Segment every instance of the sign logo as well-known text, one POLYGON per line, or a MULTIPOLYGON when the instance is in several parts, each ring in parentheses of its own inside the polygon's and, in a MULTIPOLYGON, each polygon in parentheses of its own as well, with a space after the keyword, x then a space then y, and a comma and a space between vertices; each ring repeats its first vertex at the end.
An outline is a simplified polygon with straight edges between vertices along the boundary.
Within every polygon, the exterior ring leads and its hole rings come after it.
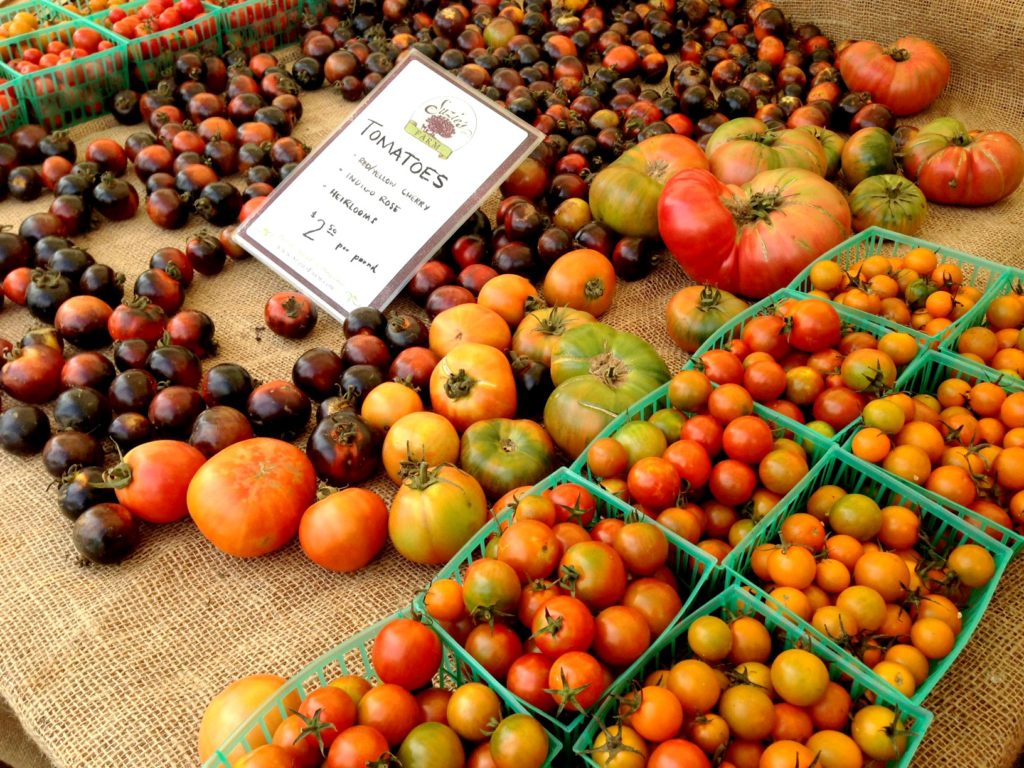
POLYGON ((458 99, 445 98, 429 100, 420 105, 413 113, 405 127, 406 132, 436 152, 442 159, 446 159, 455 151, 466 145, 473 138, 477 125, 476 114, 470 105, 458 99))

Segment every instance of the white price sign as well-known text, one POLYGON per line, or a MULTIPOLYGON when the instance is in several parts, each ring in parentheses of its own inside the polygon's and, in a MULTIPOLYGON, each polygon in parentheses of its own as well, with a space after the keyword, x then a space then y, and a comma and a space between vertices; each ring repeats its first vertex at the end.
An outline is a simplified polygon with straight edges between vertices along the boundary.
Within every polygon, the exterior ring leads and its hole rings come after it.
POLYGON ((273 192, 263 206, 240 226, 234 239, 339 320, 360 305, 385 309, 419 268, 542 140, 542 134, 481 94, 457 80, 417 51, 411 51, 348 119, 273 192))

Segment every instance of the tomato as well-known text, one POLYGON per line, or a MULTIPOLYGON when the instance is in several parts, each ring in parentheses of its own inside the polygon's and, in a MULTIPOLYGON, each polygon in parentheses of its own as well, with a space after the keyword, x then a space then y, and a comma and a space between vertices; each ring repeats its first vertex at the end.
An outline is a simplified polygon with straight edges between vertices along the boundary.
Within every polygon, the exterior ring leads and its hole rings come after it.
POLYGON ((722 291, 710 285, 689 286, 678 291, 669 301, 666 312, 668 333, 677 346, 686 352, 693 353, 729 320, 746 309, 747 303, 727 292, 722 291))
POLYGON ((411 386, 397 381, 387 381, 379 384, 367 393, 361 405, 360 414, 364 421, 382 434, 388 430, 403 416, 423 410, 423 401, 418 391, 411 386))
POLYGON ((601 316, 611 307, 616 287, 616 275, 611 261, 598 251, 587 248, 579 248, 563 254, 549 267, 544 280, 542 291, 544 298, 554 306, 564 306, 589 313, 596 318, 601 316))
POLYGON ((491 418, 513 418, 516 408, 516 386, 510 363, 503 353, 493 347, 473 342, 467 342, 457 346, 439 362, 430 378, 430 396, 434 411, 447 418, 460 433, 475 422, 491 418))
POLYGON ((612 163, 600 171, 590 183, 589 202, 593 217, 621 235, 652 238, 658 235, 659 228, 658 199, 667 181, 684 169, 693 168, 708 169, 708 161, 706 155, 695 142, 685 137, 673 134, 662 134, 645 139, 624 152, 612 163))
POLYGON ((188 486, 187 499, 188 510, 200 531, 220 550, 237 557, 253 557, 273 552, 287 544, 297 534, 302 514, 314 502, 316 491, 316 475, 307 457, 296 446, 271 438, 252 438, 227 447, 208 460, 196 473, 188 486))
POLYGON ((511 274, 502 274, 487 281, 480 290, 477 299, 478 304, 494 311, 502 317, 511 329, 515 329, 521 322, 527 313, 532 302, 539 298, 539 293, 529 280, 519 275, 511 274))
POLYGON ((595 737, 589 757, 599 768, 642 768, 646 767, 649 750, 647 743, 633 728, 614 723, 602 729, 595 737))
POLYGON ((591 441, 615 416, 669 379, 668 367, 651 345, 634 335, 617 331, 602 323, 590 323, 573 329, 564 334, 556 344, 552 355, 551 374, 556 387, 544 407, 544 424, 556 444, 566 453, 574 458, 580 455, 591 441))
POLYGON ((812 172, 799 169, 781 169, 760 173, 740 189, 727 186, 707 172, 696 170, 682 171, 667 184, 659 202, 659 219, 661 236, 674 257, 694 280, 711 283, 731 292, 760 298, 789 283, 807 264, 849 236, 851 217, 846 200, 836 188, 812 172))
POLYGON ((548 475, 554 468, 554 444, 542 426, 532 421, 495 418, 476 422, 466 429, 461 439, 460 466, 479 480, 484 490, 490 498, 496 498, 517 487, 537 483, 548 475))
POLYGON ((381 438, 379 432, 368 424, 361 416, 353 413, 339 412, 322 419, 307 440, 306 453, 319 477, 334 485, 348 485, 365 481, 378 470, 381 438))
POLYGON ((47 402, 57 395, 61 386, 60 375, 65 361, 60 350, 41 345, 30 345, 9 350, 9 357, 0 370, 0 384, 5 392, 25 403, 37 404, 47 402))
POLYGON ((485 685, 475 682, 469 682, 458 687, 452 694, 448 702, 446 715, 447 723, 460 737, 472 742, 479 742, 485 739, 493 726, 492 719, 495 723, 501 719, 501 702, 497 695, 485 685))
POLYGON ((414 695, 400 686, 389 684, 382 684, 372 688, 364 694, 357 706, 358 724, 376 729, 386 740, 390 747, 394 748, 398 746, 415 726, 423 722, 424 715, 414 695))
POLYGON ((821 765, 833 768, 856 768, 863 764, 863 756, 856 742, 846 734, 836 730, 822 730, 813 734, 805 743, 811 753, 818 756, 821 765))
POLYGON ((579 712, 588 710, 600 700, 605 688, 605 677, 603 668, 599 661, 588 653, 575 651, 563 654, 554 661, 549 674, 548 687, 558 705, 558 712, 566 710, 579 712))
POLYGON ((898 760, 906 750, 910 729, 892 709, 878 705, 870 705, 861 709, 854 715, 850 728, 850 735, 868 758, 883 761, 898 760))
POLYGON ((457 345, 469 342, 487 345, 503 351, 508 350, 511 344, 511 332, 508 325, 499 314, 481 305, 474 303, 455 305, 439 313, 431 322, 429 332, 429 348, 439 358, 443 358, 457 345))
POLYGON ((806 170, 821 177, 825 176, 828 163, 823 146, 814 136, 803 130, 791 129, 773 131, 761 120, 751 117, 738 117, 720 126, 713 132, 706 146, 711 171, 722 183, 740 185, 748 183, 758 174, 765 171, 786 168, 796 168, 806 170))
POLYGON ((299 529, 299 541, 303 550, 312 560, 326 569, 338 572, 351 572, 365 566, 380 552, 387 540, 387 507, 377 494, 360 488, 347 488, 330 495, 310 506, 302 516, 299 529))
POLYGON ((413 619, 399 618, 391 621, 382 628, 375 639, 371 654, 371 660, 375 672, 382 682, 399 685, 409 690, 413 690, 426 686, 437 672, 441 663, 441 645, 437 634, 424 624, 413 619))
POLYGON ((833 306, 827 302, 814 299, 796 301, 788 313, 789 342, 796 350, 812 353, 822 352, 839 344, 841 333, 841 323, 839 315, 833 306))
POLYGON ((885 173, 867 178, 856 184, 849 197, 854 231, 861 231, 871 226, 878 226, 908 235, 914 235, 921 229, 927 215, 927 201, 921 189, 911 181, 897 174, 885 173))
POLYGON ((546 762, 549 749, 547 733, 537 720, 527 714, 515 713, 500 721, 489 738, 490 752, 497 768, 539 768, 546 762))
POLYGON ((340 733, 334 741, 322 768, 363 768, 367 765, 379 760, 389 751, 389 745, 384 736, 377 729, 364 725, 355 725, 340 733))
POLYGON ((774 725, 774 707, 768 693, 759 686, 745 684, 729 686, 722 694, 718 707, 719 713, 727 722, 734 737, 746 740, 760 740, 768 737, 774 725))
POLYGON ((866 91, 871 94, 872 100, 886 106, 898 117, 920 112, 931 104, 944 89, 950 74, 950 63, 939 48, 929 41, 914 37, 903 37, 886 47, 874 41, 858 41, 844 48, 836 59, 842 77, 850 91, 866 91))
POLYGON ((646 619, 652 638, 656 638, 667 629, 682 608, 681 598, 674 588, 662 581, 652 578, 641 578, 630 581, 621 601, 623 605, 638 610, 646 619))
POLYGON ((809 652, 796 648, 782 651, 771 663, 771 677, 773 689, 778 696, 788 703, 801 707, 811 706, 820 700, 825 694, 829 679, 828 669, 820 658, 809 652))
POLYGON ((444 724, 428 722, 418 725, 406 736, 398 750, 396 756, 403 768, 433 768, 465 765, 465 751, 459 737, 453 729, 444 724))
POLYGON ((445 417, 431 412, 415 412, 402 417, 389 429, 384 439, 382 453, 384 467, 389 477, 396 483, 401 484, 408 472, 417 469, 421 460, 431 466, 456 463, 460 450, 459 434, 445 417))
POLYGON ((109 472, 108 482, 114 487, 118 501, 136 516, 151 523, 164 523, 177 521, 187 516, 189 511, 186 501, 189 483, 205 461, 203 454, 189 444, 174 440, 157 440, 137 446, 125 455, 123 461, 109 472))
POLYGON ((321 755, 326 751, 341 732, 354 725, 357 717, 357 707, 350 695, 341 689, 331 686, 325 686, 315 690, 306 697, 298 708, 297 713, 306 720, 308 729, 321 747, 321 755))
POLYGON ((577 326, 597 321, 592 314, 567 307, 545 307, 528 312, 516 329, 512 341, 512 350, 550 368, 551 354, 558 339, 567 331, 577 326))
POLYGON ((273 732, 272 744, 288 748, 294 753, 296 764, 300 768, 315 768, 323 762, 324 754, 316 736, 306 731, 307 723, 303 716, 294 714, 287 717, 273 732))
POLYGON ((545 712, 553 712, 557 706, 551 694, 547 692, 549 675, 553 660, 544 653, 528 653, 516 659, 508 670, 506 684, 509 690, 529 704, 545 712))
POLYGON ((841 156, 843 176, 848 186, 854 188, 867 178, 883 174, 894 174, 897 170, 895 154, 895 144, 892 136, 885 128, 875 127, 867 127, 856 131, 845 144, 841 156))
POLYGON ((839 170, 842 149, 846 140, 839 134, 827 129, 814 125, 801 125, 798 129, 809 133, 821 143, 826 159, 826 169, 825 174, 826 178, 833 178, 839 170))
POLYGON ((617 603, 625 593, 627 577, 624 563, 613 547, 598 541, 590 541, 577 543, 566 550, 560 562, 560 571, 562 579, 570 591, 592 609, 601 609, 617 603))
POLYGON ((421 462, 417 469, 405 479, 393 498, 389 514, 388 527, 391 540, 400 554, 414 562, 437 565, 447 562, 486 521, 488 512, 485 494, 477 481, 470 475, 452 466, 444 465, 432 468, 421 462))
POLYGON ((233 763, 241 768, 299 768, 297 753, 291 748, 273 744, 263 744, 233 763))
MULTIPOLYGON (((774 439, 770 425, 759 416, 743 415, 729 422, 726 426, 723 433, 723 449, 728 457, 751 465, 757 464, 773 449, 774 439)), ((721 388, 715 392, 721 392, 721 388)))
POLYGON ((560 522, 570 522, 585 526, 591 523, 596 513, 596 499, 586 488, 574 483, 564 483, 544 491, 544 495, 556 505, 556 519, 560 522))
MULTIPOLYGON (((215 753, 232 733, 248 720, 250 716, 285 684, 285 678, 272 675, 254 675, 234 681, 212 699, 205 710, 199 727, 198 744, 199 761, 204 762, 215 753)), ((266 743, 266 733, 273 733, 283 720, 281 710, 274 708, 260 721, 267 726, 267 732, 256 725, 244 738, 249 747, 253 748, 266 743)), ((291 691, 281 701, 286 709, 296 710, 300 703, 298 691, 291 691)), ((234 761, 240 757, 244 750, 240 746, 224 758, 234 761)))
POLYGON ((968 131, 963 124, 953 118, 946 117, 935 120, 922 127, 903 150, 902 163, 907 178, 917 183, 928 200, 935 203, 974 206, 991 204, 1011 194, 1024 178, 1024 149, 1012 135, 996 131, 968 131))
POLYGON ((652 751, 647 762, 647 768, 711 768, 712 763, 706 754, 694 743, 684 739, 675 738, 661 743, 652 751))
POLYGON ((621 605, 613 605, 602 610, 596 617, 593 646, 593 651, 600 660, 613 667, 624 668, 636 661, 649 648, 651 639, 649 626, 644 615, 637 609, 621 605))

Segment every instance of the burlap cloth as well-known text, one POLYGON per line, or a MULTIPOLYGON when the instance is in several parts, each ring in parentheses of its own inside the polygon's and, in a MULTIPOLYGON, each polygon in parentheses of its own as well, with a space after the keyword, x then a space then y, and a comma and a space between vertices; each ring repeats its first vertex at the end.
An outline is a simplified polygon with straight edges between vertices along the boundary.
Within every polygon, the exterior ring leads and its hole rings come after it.
MULTIPOLYGON (((145 529, 141 548, 119 567, 82 567, 71 544, 69 523, 60 515, 40 461, 0 453, 0 693, 28 735, 54 765, 70 768, 135 765, 182 766, 195 764, 196 732, 205 703, 229 681, 249 673, 272 672, 287 676, 348 635, 407 603, 432 572, 407 563, 390 550, 360 574, 332 575, 309 562, 296 544, 260 561, 236 560, 216 552, 189 522, 145 529)), ((890 39, 894 30, 925 35, 940 44, 953 61, 953 83, 932 115, 950 112, 976 127, 995 127, 1021 134, 1024 123, 1024 0, 955 0, 938 8, 927 0, 909 0, 890 9, 870 0, 784 2, 792 19, 818 21, 832 36, 890 39)), ((1024 565, 1011 565, 975 638, 927 701, 937 718, 914 764, 923 768, 1011 765, 1024 742, 1024 637, 1024 565)), ((313 346, 340 347, 343 338, 338 324, 323 316, 311 338, 290 342, 258 331, 266 298, 286 284, 256 261, 233 263, 217 278, 197 277, 185 305, 203 309, 215 319, 221 361, 240 361, 259 379, 288 378, 296 355, 313 346)), ((1024 265, 1024 191, 985 211, 933 207, 923 237, 1006 263, 1024 265)), ((672 261, 641 283, 623 284, 606 321, 651 339, 674 367, 683 360, 664 332, 663 307, 686 279, 672 261)), ((157 247, 183 244, 186 232, 159 231, 142 213, 130 222, 105 225, 82 241, 98 259, 128 273, 130 285, 157 247)), ((335 92, 304 95, 305 117, 296 135, 314 145, 342 120, 348 107, 335 92)), ((19 747, 17 729, 0 716, 0 758, 20 768, 36 765, 32 751, 19 747)), ((72 131, 82 149, 91 138, 104 135, 122 140, 133 131, 105 119, 72 131)), ((16 340, 32 323, 26 311, 8 306, 0 314, 0 336, 16 340)), ((49 205, 46 198, 31 204, 2 203, 0 222, 16 225, 25 215, 49 205)), ((389 498, 393 490, 386 480, 373 486, 389 498)))

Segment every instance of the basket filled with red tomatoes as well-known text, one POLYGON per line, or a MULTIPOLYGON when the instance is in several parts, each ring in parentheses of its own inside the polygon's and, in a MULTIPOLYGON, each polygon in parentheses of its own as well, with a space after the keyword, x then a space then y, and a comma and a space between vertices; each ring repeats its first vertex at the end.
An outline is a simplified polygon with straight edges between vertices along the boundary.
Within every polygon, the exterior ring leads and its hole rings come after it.
POLYGON ((224 50, 235 50, 244 52, 248 57, 260 52, 270 52, 296 41, 301 33, 303 14, 311 12, 307 0, 242 0, 236 2, 221 0, 210 4, 217 6, 224 50))
MULTIPOLYGON (((130 82, 141 91, 155 86, 168 71, 174 71, 179 64, 182 54, 189 52, 218 54, 223 50, 216 7, 204 4, 201 0, 131 0, 92 15, 89 20, 113 33, 117 39, 126 43, 129 59, 130 82)), ((203 71, 189 75, 194 79, 202 79, 203 71)))
POLYGON ((26 35, 0 40, 0 60, 6 68, 22 76, 16 81, 17 97, 26 105, 27 119, 41 124, 49 130, 57 130, 104 114, 106 99, 126 86, 126 51, 115 36, 93 25, 86 20, 75 20, 44 28, 26 35))
POLYGON ((722 763, 777 768, 819 765, 883 765, 902 768, 909 765, 931 722, 932 714, 864 671, 847 656, 820 643, 761 594, 751 594, 735 584, 710 601, 662 637, 644 659, 631 667, 615 687, 574 747, 586 766, 626 765, 653 768, 683 765, 704 768, 722 763))
POLYGON ((50 3, 45 0, 28 0, 10 5, 0 10, 0 40, 5 40, 33 33, 41 29, 68 21, 73 18, 72 13, 63 8, 50 3))
POLYGON ((459 660, 449 642, 407 609, 383 619, 320 656, 286 681, 266 675, 238 679, 210 702, 199 729, 199 754, 205 768, 286 765, 302 768, 387 764, 396 758, 406 764, 419 764, 428 754, 450 766, 489 757, 498 768, 550 768, 562 746, 513 696, 489 686, 473 668, 459 660), (252 715, 239 724, 238 711, 252 711, 252 715))
POLYGON ((849 653, 914 702, 922 702, 971 639, 1011 558, 1010 550, 970 524, 943 509, 908 484, 836 447, 762 527, 740 544, 724 564, 768 592, 771 597, 806 623, 835 650, 849 653))
POLYGON ((948 336, 939 347, 944 351, 957 354, 967 359, 1008 375, 1011 379, 1024 377, 1024 278, 1007 276, 1003 282, 985 294, 959 328, 948 336))
POLYGON ((11 133, 26 122, 26 117, 24 104, 19 98, 17 92, 17 85, 18 75, 12 75, 8 76, 6 72, 0 72, 0 133, 7 134, 11 133))
POLYGON ((614 679, 646 654, 654 640, 669 630, 695 601, 703 598, 702 590, 715 567, 715 559, 608 494, 562 469, 534 488, 511 493, 495 505, 496 516, 438 574, 418 602, 456 654, 496 690, 517 699, 569 748, 580 732, 587 712, 597 705, 614 679))
POLYGON ((877 227, 869 227, 826 253, 802 271, 789 286, 796 291, 819 296, 840 304, 865 317, 870 316, 888 328, 909 333, 926 345, 933 346, 965 323, 964 319, 986 291, 994 287, 1007 271, 1007 266, 919 239, 877 227))
POLYGON ((782 425, 792 426, 792 422, 803 424, 828 438, 841 442, 871 401, 890 390, 899 374, 924 349, 910 333, 891 330, 875 320, 837 304, 783 289, 728 322, 695 353, 696 366, 702 366, 706 355, 730 360, 730 366, 713 365, 747 390, 758 404, 777 412, 782 425), (740 368, 727 355, 734 355, 743 364, 740 368))
POLYGON ((864 425, 849 439, 848 448, 856 455, 919 487, 920 492, 984 531, 1016 553, 1024 548, 1024 383, 1012 376, 1008 376, 947 353, 930 352, 908 369, 898 384, 899 392, 884 399, 901 404, 906 413, 891 412, 895 420, 864 425))

